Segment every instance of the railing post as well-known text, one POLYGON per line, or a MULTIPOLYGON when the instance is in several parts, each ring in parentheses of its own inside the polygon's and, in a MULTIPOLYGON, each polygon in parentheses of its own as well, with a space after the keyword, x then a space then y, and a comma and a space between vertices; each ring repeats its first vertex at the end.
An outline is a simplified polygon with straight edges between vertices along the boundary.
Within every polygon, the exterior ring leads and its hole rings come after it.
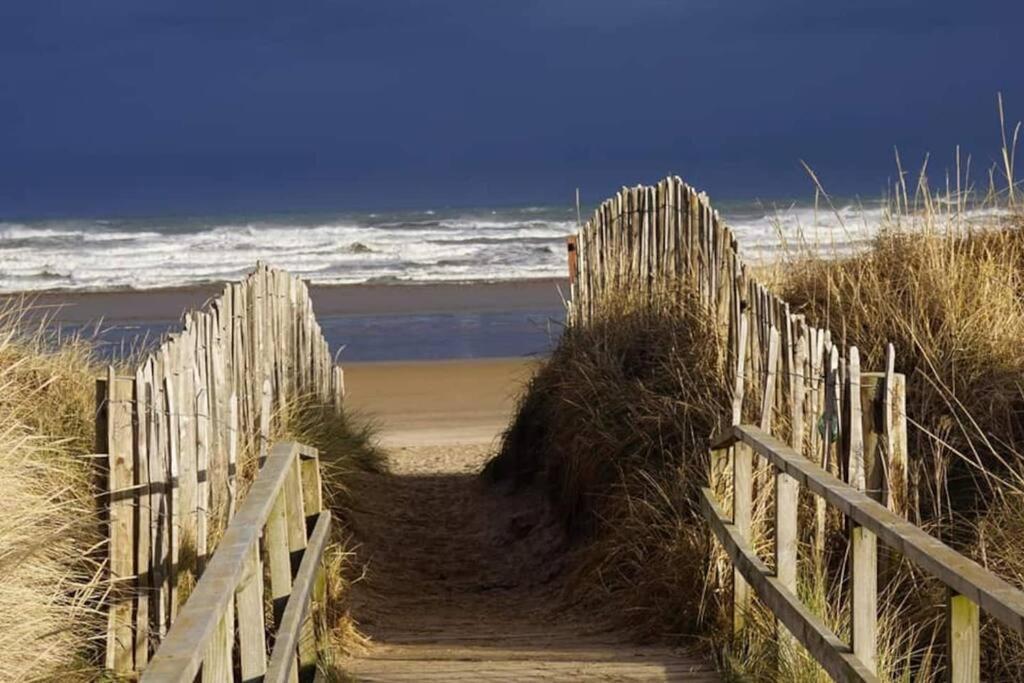
MULTIPOLYGON (((851 522, 850 527, 851 559, 851 598, 852 644, 855 656, 873 673, 876 669, 877 611, 877 539, 874 533, 851 522)), ((850 347, 847 377, 846 426, 844 444, 847 448, 846 454, 848 483, 862 492, 865 488, 865 464, 864 431, 859 355, 857 347, 850 347)))
MULTIPOLYGON (((746 444, 736 443, 733 453, 733 522, 740 537, 749 544, 750 540, 753 499, 753 452, 746 444)), ((750 588, 737 568, 733 570, 733 622, 734 634, 743 630, 750 601, 750 588)))
POLYGON ((978 604, 966 597, 950 591, 947 598, 947 680, 951 683, 977 683, 980 679, 980 612, 978 604))
MULTIPOLYGON (((775 468, 775 499, 776 503, 775 546, 776 574, 781 584, 795 594, 797 593, 798 547, 798 522, 799 484, 797 480, 775 468)), ((790 440, 793 449, 798 453, 802 453, 804 432, 803 427, 803 407, 804 393, 803 364, 805 357, 803 338, 796 345, 796 354, 789 372, 791 433, 790 440)), ((789 326, 787 338, 791 346, 794 342, 792 328, 789 326)), ((777 629, 781 636, 784 632, 784 627, 779 623, 777 629)))
POLYGON ((226 609, 219 622, 215 633, 210 640, 203 660, 202 679, 203 683, 229 683, 233 680, 232 655, 234 640, 234 603, 229 602, 226 609))
POLYGON ((244 681, 259 680, 266 671, 267 663, 266 641, 264 630, 263 569, 258 541, 251 546, 243 572, 243 576, 236 590, 235 599, 238 616, 239 648, 241 676, 244 681))
POLYGON ((136 588, 135 547, 135 535, 138 531, 135 524, 136 504, 134 465, 134 379, 116 376, 113 366, 108 368, 106 384, 105 410, 106 422, 103 431, 106 435, 109 472, 108 476, 109 570, 113 587, 109 604, 107 635, 106 668, 119 673, 128 673, 134 669, 133 593, 136 588))
MULTIPOLYGON (((303 487, 303 474, 300 455, 296 452, 283 492, 286 499, 289 539, 289 548, 293 566, 297 568, 298 562, 307 546, 306 510, 303 487)), ((312 621, 307 618, 302 623, 298 646, 299 666, 292 668, 293 677, 296 681, 299 669, 315 667, 316 657, 316 642, 312 621)))
MULTIPOLYGON (((749 540, 751 528, 751 512, 753 500, 753 475, 752 450, 744 444, 736 443, 732 450, 733 506, 733 521, 742 538, 749 540)), ((745 389, 745 360, 747 337, 749 332, 747 315, 743 313, 740 318, 739 340, 732 401, 732 425, 739 425, 742 420, 742 408, 745 389)), ((733 569, 733 625, 734 633, 738 633, 742 630, 750 600, 750 589, 738 570, 733 569)))
POLYGON ((287 518, 286 497, 283 490, 278 492, 265 527, 264 539, 270 571, 271 595, 273 606, 275 624, 279 620, 291 590, 292 578, 287 518))

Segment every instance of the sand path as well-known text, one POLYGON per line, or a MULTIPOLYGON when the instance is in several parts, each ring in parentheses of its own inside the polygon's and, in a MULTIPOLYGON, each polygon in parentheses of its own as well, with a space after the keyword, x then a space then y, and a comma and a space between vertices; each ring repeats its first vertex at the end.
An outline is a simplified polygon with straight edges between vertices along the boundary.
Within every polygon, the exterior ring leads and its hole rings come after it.
POLYGON ((366 568, 366 577, 353 586, 353 616, 372 643, 366 654, 340 662, 355 680, 374 681, 584 680, 717 681, 711 666, 699 659, 664 647, 640 647, 629 644, 622 636, 559 608, 564 540, 537 493, 499 494, 487 489, 476 475, 492 451, 487 444, 392 445, 390 475, 359 475, 351 483, 354 506, 349 522, 360 544, 357 560, 366 568))

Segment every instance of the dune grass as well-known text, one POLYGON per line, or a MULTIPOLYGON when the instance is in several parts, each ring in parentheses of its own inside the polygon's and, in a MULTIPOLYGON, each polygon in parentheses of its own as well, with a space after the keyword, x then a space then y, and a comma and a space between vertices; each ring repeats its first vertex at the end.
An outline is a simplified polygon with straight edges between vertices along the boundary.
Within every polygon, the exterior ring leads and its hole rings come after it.
MULTIPOLYGON (((742 639, 730 638, 726 568, 696 512, 695 487, 711 480, 706 453, 707 438, 728 414, 721 362, 722 341, 690 296, 677 290, 650 301, 619 292, 601 303, 595 324, 569 330, 527 390, 498 457, 487 470, 493 479, 545 486, 575 535, 573 597, 629 625, 640 638, 709 638, 727 678, 738 680, 828 681, 807 653, 778 638, 773 617, 756 605, 742 639)), ((869 246, 850 256, 798 241, 775 267, 763 269, 773 288, 813 325, 830 328, 841 347, 858 346, 864 369, 884 369, 886 344, 895 345, 898 371, 907 374, 912 521, 1024 589, 1024 280, 1024 214, 1010 191, 973 194, 965 179, 941 193, 930 192, 924 172, 913 194, 901 183, 884 213, 882 229, 869 246)), ((936 680, 944 674, 943 587, 900 558, 883 553, 879 650, 879 677, 891 681, 936 680)), ((831 524, 836 533, 822 565, 801 561, 800 597, 840 636, 848 637, 847 554, 838 517, 831 524)), ((983 622, 983 669, 990 680, 1024 680, 1024 643, 985 618, 983 622)), ((755 546, 770 555, 771 519, 755 519, 755 546)), ((1012 153, 1005 173, 1012 180, 1012 153)))
MULTIPOLYGON (((106 374, 90 339, 59 336, 41 314, 25 302, 17 302, 0 311, 0 643, 0 679, 24 681, 105 681, 102 665, 106 631, 103 529, 96 477, 102 464, 89 456, 95 449, 96 378, 106 374)), ((334 506, 344 504, 344 479, 353 469, 380 471, 384 458, 374 444, 370 422, 308 401, 298 401, 285 411, 274 439, 295 439, 316 447, 321 451, 326 503, 334 506)), ((345 600, 349 572, 342 571, 348 560, 350 540, 338 526, 326 555, 325 589, 315 607, 325 652, 357 645, 360 638, 347 615, 345 600)), ((255 477, 257 454, 247 447, 240 454, 240 492, 255 477)), ((190 572, 181 573, 183 600, 195 582, 190 572)), ((214 541, 223 531, 221 523, 210 530, 214 541)))
POLYGON ((85 456, 93 450, 95 378, 99 373, 88 343, 75 339, 56 340, 27 320, 22 306, 10 306, 0 313, 0 669, 8 680, 94 680, 99 674, 100 637, 106 622, 97 608, 103 592, 100 569, 102 538, 93 483, 94 464, 85 456))
POLYGON ((346 480, 354 472, 384 472, 386 468, 385 454, 377 444, 375 423, 367 417, 344 409, 340 414, 332 407, 301 399, 287 411, 282 430, 275 438, 279 440, 294 440, 316 448, 319 452, 325 507, 332 511, 333 523, 330 541, 324 553, 322 582, 313 600, 311 612, 317 628, 320 674, 327 681, 350 681, 337 666, 338 659, 345 654, 362 650, 368 642, 360 632, 350 614, 349 589, 352 581, 357 579, 353 552, 355 541, 343 522, 345 509, 352 504, 346 480))
POLYGON ((567 329, 558 347, 528 385, 498 455, 484 471, 489 480, 545 486, 577 542, 574 560, 574 598, 644 638, 692 634, 706 606, 699 591, 679 589, 704 585, 709 563, 709 542, 696 504, 698 487, 707 482, 707 439, 727 410, 727 389, 720 381, 723 361, 713 326, 685 290, 665 290, 643 305, 629 293, 605 303, 590 326, 567 329))

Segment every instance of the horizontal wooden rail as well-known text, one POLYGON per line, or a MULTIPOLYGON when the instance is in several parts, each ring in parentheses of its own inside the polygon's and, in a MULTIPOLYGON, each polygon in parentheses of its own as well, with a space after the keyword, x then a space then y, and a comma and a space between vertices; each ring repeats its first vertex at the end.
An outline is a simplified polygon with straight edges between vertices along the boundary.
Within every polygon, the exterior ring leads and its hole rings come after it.
POLYGON ((749 546, 715 501, 714 494, 710 489, 703 488, 701 501, 702 511, 712 531, 736 568, 777 618, 815 658, 830 676, 837 680, 853 680, 876 681, 875 675, 858 660, 849 646, 844 643, 832 632, 786 587, 749 546))
MULTIPOLYGON (((876 537, 945 584, 951 590, 947 607, 950 663, 948 667, 950 680, 978 681, 978 613, 980 608, 1017 633, 1024 634, 1024 593, 894 513, 864 493, 845 483, 799 454, 787 444, 754 426, 737 425, 729 428, 711 442, 712 452, 721 452, 732 447, 747 449, 763 457, 780 473, 788 476, 837 509, 854 523, 850 531, 853 548, 853 579, 855 586, 862 580, 873 594, 862 603, 869 612, 875 611, 876 571, 874 541, 876 537)), ((791 603, 792 594, 767 579, 767 568, 749 551, 748 541, 721 512, 708 489, 703 507, 705 517, 730 557, 761 599, 828 672, 839 680, 872 680, 874 643, 858 644, 872 657, 859 663, 866 665, 871 678, 851 669, 842 672, 835 667, 844 662, 851 648, 832 640, 833 635, 791 603)), ((875 614, 858 615, 854 609, 854 641, 857 637, 858 618, 874 622, 875 614)), ((874 628, 865 631, 873 640, 874 628)))
POLYGON ((731 429, 712 446, 716 449, 742 441, 770 462, 779 470, 794 478, 811 492, 823 498, 856 523, 872 531, 887 545, 899 552, 959 594, 971 599, 983 609, 1015 632, 1024 634, 1024 593, 976 563, 897 515, 863 493, 846 484, 797 453, 783 442, 753 426, 738 426, 731 429))
POLYGON ((301 632, 312 627, 304 618, 330 527, 330 513, 319 509, 321 498, 318 457, 315 450, 295 443, 276 444, 265 460, 256 479, 228 527, 194 589, 142 675, 142 681, 154 683, 193 682, 201 669, 204 681, 231 681, 234 664, 235 622, 238 626, 239 668, 244 681, 262 677, 266 671, 266 643, 260 538, 269 561, 271 594, 275 602, 287 601, 278 629, 272 665, 284 672, 279 680, 295 680, 294 659, 301 632), (290 556, 298 551, 302 558, 293 582, 290 556), (306 532, 309 517, 317 520, 311 539, 307 543, 306 532))

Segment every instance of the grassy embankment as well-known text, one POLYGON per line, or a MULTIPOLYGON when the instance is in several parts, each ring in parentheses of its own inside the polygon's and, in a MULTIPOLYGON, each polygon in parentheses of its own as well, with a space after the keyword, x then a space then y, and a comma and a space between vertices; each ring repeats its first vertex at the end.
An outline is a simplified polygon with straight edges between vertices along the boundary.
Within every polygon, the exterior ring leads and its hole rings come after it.
MULTIPOLYGON (((639 638, 672 639, 709 638, 725 671, 739 680, 827 680, 801 650, 780 652, 772 618, 764 611, 756 613, 742 641, 728 638, 728 584, 717 579, 716 552, 698 512, 696 491, 710 479, 706 439, 729 417, 723 340, 686 292, 668 291, 648 302, 622 292, 603 303, 597 320, 585 329, 570 329, 531 383, 489 474, 547 488, 576 538, 572 598, 633 629, 639 638)), ((789 252, 771 279, 776 290, 814 324, 830 326, 842 346, 858 345, 864 368, 883 368, 886 342, 895 344, 898 370, 907 374, 915 522, 1024 588, 1024 349, 1024 220, 1011 192, 970 203, 964 193, 930 194, 923 175, 915 198, 902 186, 885 217, 882 233, 861 253, 840 258, 802 247, 789 252), (989 208, 985 225, 978 225, 976 208, 989 208)), ((943 589, 904 562, 895 562, 882 589, 880 672, 884 680, 929 680, 941 674, 943 589)), ((838 518, 832 519, 833 536, 823 574, 801 559, 800 593, 842 636, 848 634, 846 547, 838 518)), ((992 680, 1024 680, 1024 644, 987 621, 983 624, 983 669, 992 680)), ((764 534, 755 545, 770 553, 771 519, 754 524, 764 534)), ((812 528, 809 499, 803 498, 802 528, 812 528)))
MULTIPOLYGON (((54 338, 40 322, 27 323, 25 306, 14 306, 0 314, 0 574, 0 679, 26 681, 91 681, 103 678, 102 661, 106 624, 102 603, 107 587, 103 572, 104 538, 96 477, 98 463, 87 455, 94 452, 95 379, 105 372, 88 340, 54 338)), ((379 469, 383 460, 373 444, 371 430, 359 420, 303 403, 289 410, 277 438, 295 438, 320 448, 324 465, 326 502, 336 507, 344 504, 344 476, 352 468, 379 469)), ((325 655, 358 637, 345 611, 343 574, 338 570, 347 557, 344 534, 339 525, 327 554, 327 593, 317 606, 325 655)), ((249 449, 241 454, 241 475, 251 477, 255 471, 255 454, 249 449)), ((220 529, 210 531, 215 539, 220 529)))

